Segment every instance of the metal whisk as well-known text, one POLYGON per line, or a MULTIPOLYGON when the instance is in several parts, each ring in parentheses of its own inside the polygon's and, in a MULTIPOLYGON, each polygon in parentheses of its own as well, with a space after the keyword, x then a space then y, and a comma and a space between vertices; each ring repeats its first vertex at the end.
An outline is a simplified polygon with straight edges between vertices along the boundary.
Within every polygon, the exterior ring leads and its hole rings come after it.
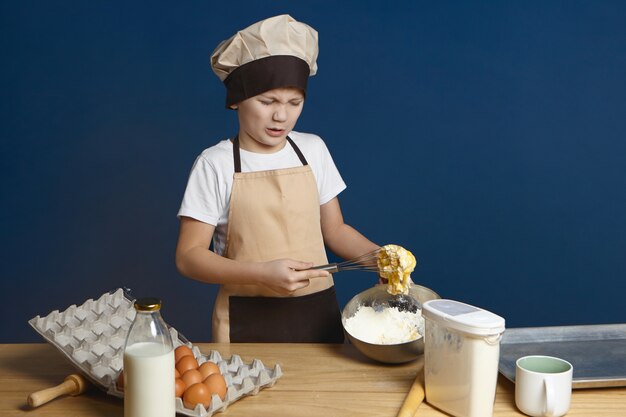
POLYGON ((379 269, 377 261, 381 249, 379 249, 369 252, 355 258, 346 261, 311 267, 310 269, 329 271, 331 273, 343 271, 354 270, 379 273, 379 269))

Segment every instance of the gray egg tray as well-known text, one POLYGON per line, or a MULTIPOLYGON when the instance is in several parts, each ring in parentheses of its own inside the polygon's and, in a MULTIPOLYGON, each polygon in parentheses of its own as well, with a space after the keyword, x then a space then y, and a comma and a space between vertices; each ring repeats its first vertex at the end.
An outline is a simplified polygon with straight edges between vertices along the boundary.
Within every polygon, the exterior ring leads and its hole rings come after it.
MULTIPOLYGON (((90 299, 79 306, 73 305, 61 312, 56 310, 43 317, 37 316, 27 322, 50 343, 62 352, 91 382, 111 395, 123 398, 123 392, 117 389, 116 381, 123 367, 123 354, 126 335, 135 316, 132 297, 129 292, 121 288, 104 294, 96 300, 90 299)), ((202 354, 197 346, 193 346, 186 338, 175 329, 168 325, 175 348, 184 344, 191 348, 199 364, 210 360, 218 365, 227 384, 227 393, 223 401, 215 394, 207 410, 200 404, 193 409, 185 408, 181 399, 176 397, 176 411, 181 414, 199 417, 207 417, 226 410, 229 405, 247 395, 256 395, 261 389, 273 386, 282 375, 279 363, 268 369, 260 360, 256 359, 246 365, 238 355, 232 355, 230 359, 223 359, 218 351, 211 350, 208 355, 202 354)))

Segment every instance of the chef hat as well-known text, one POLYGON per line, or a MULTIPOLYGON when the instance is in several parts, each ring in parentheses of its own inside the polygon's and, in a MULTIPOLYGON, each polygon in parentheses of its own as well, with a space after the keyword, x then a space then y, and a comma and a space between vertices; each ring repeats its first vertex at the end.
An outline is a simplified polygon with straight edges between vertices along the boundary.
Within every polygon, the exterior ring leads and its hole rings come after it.
POLYGON ((238 32, 230 38, 220 43, 211 56, 211 65, 214 72, 224 83, 227 90, 226 107, 275 88, 286 87, 296 87, 306 91, 308 77, 313 75, 317 72, 318 38, 317 31, 305 24, 297 21, 288 15, 280 15, 260 21, 238 32))

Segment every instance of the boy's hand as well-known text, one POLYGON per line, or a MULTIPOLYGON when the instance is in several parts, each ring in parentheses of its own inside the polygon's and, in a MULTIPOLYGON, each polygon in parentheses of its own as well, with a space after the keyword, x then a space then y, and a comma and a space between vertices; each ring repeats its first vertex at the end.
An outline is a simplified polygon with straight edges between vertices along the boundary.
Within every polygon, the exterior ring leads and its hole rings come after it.
POLYGON ((291 259, 281 259, 262 263, 263 273, 263 284, 284 295, 288 295, 300 289, 307 287, 310 283, 310 279, 325 277, 330 276, 329 271, 308 269, 315 265, 310 262, 304 262, 291 259))

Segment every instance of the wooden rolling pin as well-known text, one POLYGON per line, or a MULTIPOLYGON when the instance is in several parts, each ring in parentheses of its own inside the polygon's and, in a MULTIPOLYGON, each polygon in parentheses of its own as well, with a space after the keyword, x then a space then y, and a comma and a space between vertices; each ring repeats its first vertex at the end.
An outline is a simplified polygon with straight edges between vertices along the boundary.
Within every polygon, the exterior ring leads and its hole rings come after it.
POLYGON ((60 396, 68 394, 74 396, 81 394, 88 388, 88 382, 84 377, 78 374, 71 374, 66 377, 63 383, 53 387, 38 391, 29 395, 27 400, 29 405, 34 408, 44 404, 60 396))
POLYGON ((425 396, 423 384, 423 367, 417 373, 417 375, 396 417, 413 417, 417 409, 423 401, 425 396))

